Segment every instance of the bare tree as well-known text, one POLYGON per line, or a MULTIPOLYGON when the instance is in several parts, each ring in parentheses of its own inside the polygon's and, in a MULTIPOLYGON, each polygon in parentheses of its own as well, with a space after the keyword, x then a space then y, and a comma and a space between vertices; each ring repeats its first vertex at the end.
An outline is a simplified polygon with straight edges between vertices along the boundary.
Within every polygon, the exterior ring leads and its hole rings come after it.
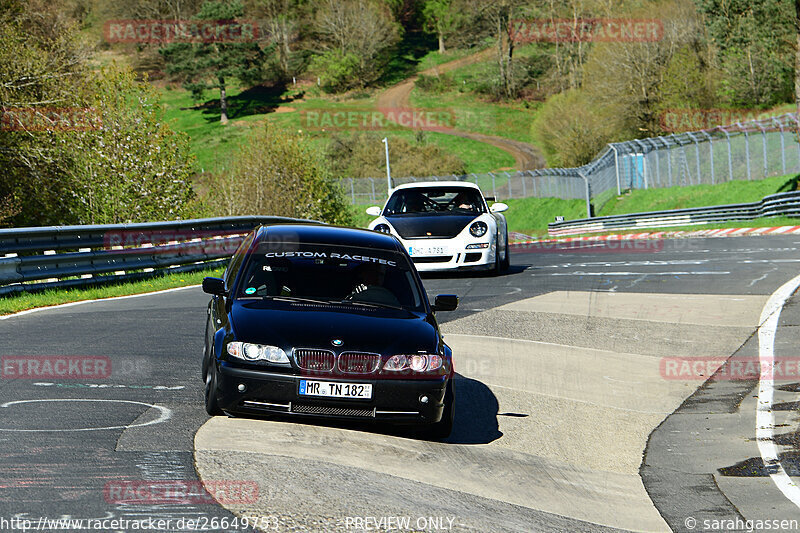
POLYGON ((399 40, 400 29, 386 3, 373 0, 322 0, 315 21, 315 28, 321 39, 325 49, 334 50, 343 56, 354 55, 358 62, 357 74, 362 84, 376 79, 380 72, 376 67, 387 50, 399 40))

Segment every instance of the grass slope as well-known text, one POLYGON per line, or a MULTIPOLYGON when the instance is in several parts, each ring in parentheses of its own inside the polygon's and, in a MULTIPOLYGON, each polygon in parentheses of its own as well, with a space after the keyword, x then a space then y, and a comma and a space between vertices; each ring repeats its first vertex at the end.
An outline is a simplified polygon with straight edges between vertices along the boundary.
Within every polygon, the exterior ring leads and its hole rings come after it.
POLYGON ((56 289, 33 293, 22 294, 0 297, 0 315, 5 315, 29 309, 86 300, 99 299, 153 292, 167 289, 200 284, 205 276, 221 276, 223 269, 211 270, 171 274, 140 281, 106 285, 83 289, 56 289))

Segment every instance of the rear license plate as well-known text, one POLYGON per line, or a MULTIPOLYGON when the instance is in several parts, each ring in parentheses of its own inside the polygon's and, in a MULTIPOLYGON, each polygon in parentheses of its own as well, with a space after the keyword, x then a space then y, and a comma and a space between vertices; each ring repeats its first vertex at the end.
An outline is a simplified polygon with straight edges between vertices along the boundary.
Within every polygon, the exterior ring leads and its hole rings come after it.
POLYGON ((443 256, 449 254, 449 250, 444 247, 409 247, 409 256, 443 256))
POLYGON ((333 382, 305 380, 300 380, 299 394, 303 396, 311 396, 335 398, 360 399, 372 399, 372 384, 341 383, 333 382))

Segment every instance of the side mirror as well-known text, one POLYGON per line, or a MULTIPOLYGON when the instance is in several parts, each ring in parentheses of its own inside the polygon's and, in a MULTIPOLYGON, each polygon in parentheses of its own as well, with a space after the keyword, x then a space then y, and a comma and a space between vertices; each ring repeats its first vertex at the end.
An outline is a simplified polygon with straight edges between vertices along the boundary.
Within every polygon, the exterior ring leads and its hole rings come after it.
POLYGON ((224 280, 220 278, 206 277, 202 283, 202 288, 205 293, 218 296, 226 296, 227 293, 224 280))
POLYGON ((366 209, 366 213, 371 216, 376 217, 380 216, 381 214, 381 208, 376 206, 373 206, 366 209))
POLYGON ((458 306, 459 300, 457 295, 447 294, 442 294, 435 297, 435 301, 433 307, 433 312, 442 311, 452 311, 456 310, 458 306))
POLYGON ((498 202, 493 204, 490 208, 491 212, 498 213, 503 212, 509 209, 509 206, 504 203, 498 202))

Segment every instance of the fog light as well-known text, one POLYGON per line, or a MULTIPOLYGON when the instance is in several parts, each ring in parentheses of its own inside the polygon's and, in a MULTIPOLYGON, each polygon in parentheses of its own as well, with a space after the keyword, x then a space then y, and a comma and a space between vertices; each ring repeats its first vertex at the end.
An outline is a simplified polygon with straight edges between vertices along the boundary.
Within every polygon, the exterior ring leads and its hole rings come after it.
POLYGON ((241 393, 245 392, 246 388, 246 385, 244 384, 239 384, 237 388, 240 393, 241 393))
POLYGON ((419 400, 421 404, 427 404, 429 401, 429 399, 427 395, 422 395, 419 400))

